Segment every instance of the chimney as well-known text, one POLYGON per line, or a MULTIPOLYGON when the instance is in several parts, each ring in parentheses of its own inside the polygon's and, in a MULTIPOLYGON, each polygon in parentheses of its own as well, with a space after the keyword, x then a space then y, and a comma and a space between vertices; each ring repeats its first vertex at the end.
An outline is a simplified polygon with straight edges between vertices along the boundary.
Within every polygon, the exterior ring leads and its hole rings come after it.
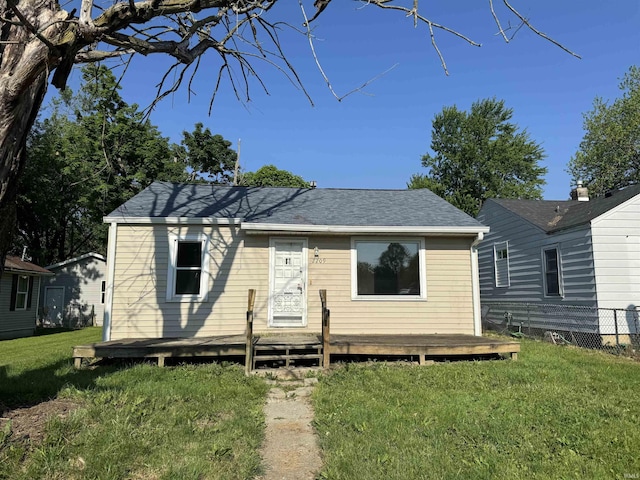
POLYGON ((576 191, 577 195, 577 199, 582 202, 589 201, 589 197, 588 188, 583 186, 583 184, 582 180, 578 180, 577 185, 576 191))
POLYGON ((570 196, 572 200, 576 200, 580 202, 584 202, 589 201, 589 197, 588 188, 584 187, 582 180, 578 180, 576 188, 572 190, 570 196))

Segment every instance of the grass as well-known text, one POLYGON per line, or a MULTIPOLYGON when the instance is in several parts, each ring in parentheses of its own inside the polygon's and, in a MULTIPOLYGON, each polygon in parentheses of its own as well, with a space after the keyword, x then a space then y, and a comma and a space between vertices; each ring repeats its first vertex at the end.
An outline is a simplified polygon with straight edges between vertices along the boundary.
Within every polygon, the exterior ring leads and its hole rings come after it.
POLYGON ((9 406, 35 403, 56 397, 70 399, 81 406, 64 419, 55 418, 47 424, 45 442, 36 445, 0 434, 0 479, 238 479, 251 478, 260 472, 259 446, 263 437, 264 420, 262 408, 268 386, 260 379, 245 377, 240 367, 215 364, 182 366, 162 369, 150 364, 103 367, 93 370, 75 371, 72 367, 71 346, 99 340, 97 328, 79 331, 0 342, 0 401, 9 406))
POLYGON ((524 340, 518 361, 453 362, 420 368, 381 363, 372 365, 349 364, 322 378, 314 394, 316 425, 323 450, 325 464, 320 477, 327 479, 460 479, 639 478, 640 412, 640 364, 624 358, 572 348, 565 348, 524 340))

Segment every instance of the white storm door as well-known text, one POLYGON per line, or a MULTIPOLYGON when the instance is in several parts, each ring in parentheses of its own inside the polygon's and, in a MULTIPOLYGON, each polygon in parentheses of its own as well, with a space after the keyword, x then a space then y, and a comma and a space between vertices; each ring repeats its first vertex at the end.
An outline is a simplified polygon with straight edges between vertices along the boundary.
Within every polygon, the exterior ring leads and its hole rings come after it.
POLYGON ((270 286, 269 325, 273 327, 299 327, 306 326, 306 289, 307 263, 306 259, 307 245, 306 239, 270 239, 270 246, 271 259, 270 286))
POLYGON ((52 323, 61 324, 63 319, 64 301, 64 287, 45 287, 45 304, 47 315, 46 313, 45 319, 52 323))

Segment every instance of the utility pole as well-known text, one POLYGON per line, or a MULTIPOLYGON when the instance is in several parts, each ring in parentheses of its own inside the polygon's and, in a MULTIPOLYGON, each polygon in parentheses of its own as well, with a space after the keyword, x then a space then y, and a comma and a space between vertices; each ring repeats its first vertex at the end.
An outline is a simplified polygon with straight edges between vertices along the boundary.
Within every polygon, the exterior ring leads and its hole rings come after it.
POLYGON ((238 176, 239 172, 240 154, 241 144, 241 140, 239 137, 238 141, 237 152, 237 156, 234 169, 234 178, 233 185, 236 186, 238 185, 238 176))

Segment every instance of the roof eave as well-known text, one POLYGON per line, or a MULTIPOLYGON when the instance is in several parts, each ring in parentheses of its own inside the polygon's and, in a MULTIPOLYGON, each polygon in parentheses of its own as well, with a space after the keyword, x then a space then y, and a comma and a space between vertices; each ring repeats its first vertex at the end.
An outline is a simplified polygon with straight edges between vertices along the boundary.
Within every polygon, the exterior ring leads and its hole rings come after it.
POLYGON ((480 225, 476 226, 364 226, 330 225, 292 224, 275 224, 242 222, 241 229, 249 233, 270 233, 274 232, 293 233, 315 233, 338 234, 422 234, 445 235, 475 235, 489 232, 489 227, 480 225))
POLYGON ((142 217, 126 216, 110 215, 103 217, 103 223, 130 224, 147 225, 151 224, 190 225, 237 225, 242 222, 243 218, 225 218, 203 217, 142 217))

